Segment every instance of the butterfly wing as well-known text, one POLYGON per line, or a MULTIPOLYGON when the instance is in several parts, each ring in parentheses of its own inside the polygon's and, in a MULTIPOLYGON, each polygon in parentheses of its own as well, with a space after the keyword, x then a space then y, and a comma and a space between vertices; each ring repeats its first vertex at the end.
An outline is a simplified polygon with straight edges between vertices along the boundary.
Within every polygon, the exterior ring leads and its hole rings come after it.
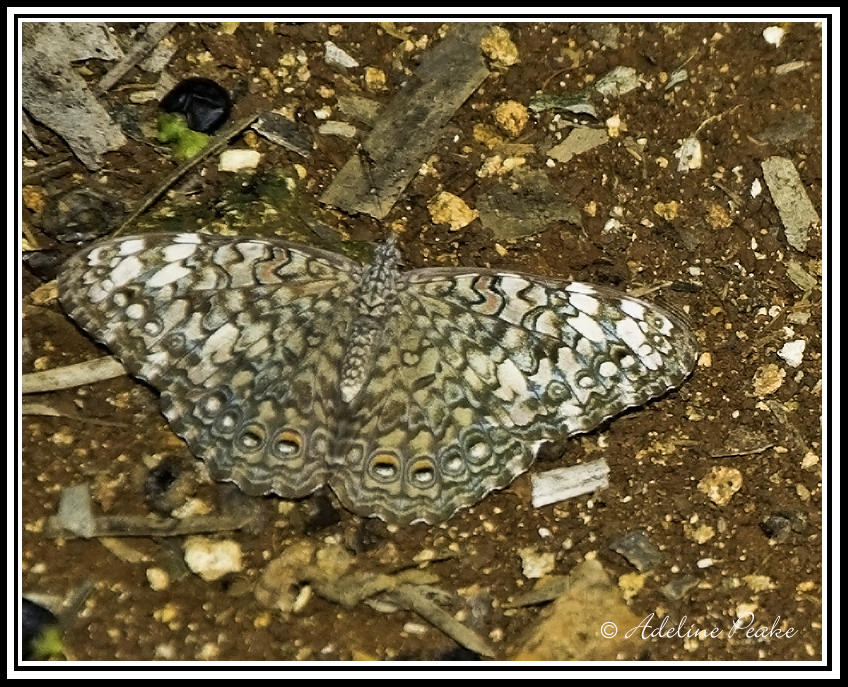
POLYGON ((288 497, 304 496, 327 481, 325 457, 332 431, 338 374, 338 362, 352 314, 352 297, 361 267, 342 256, 278 241, 185 234, 149 234, 136 237, 111 239, 84 250, 69 260, 59 278, 60 300, 67 311, 84 329, 111 349, 131 373, 145 380, 161 392, 162 409, 175 432, 184 438, 195 455, 205 460, 214 479, 233 480, 248 494, 274 493, 288 497))
POLYGON ((590 430, 621 411, 644 403, 680 384, 694 367, 697 343, 681 318, 664 309, 608 288, 495 272, 436 269, 404 273, 392 327, 393 335, 378 357, 365 395, 371 402, 358 409, 347 435, 367 440, 350 440, 329 479, 347 507, 395 522, 442 521, 462 507, 478 502, 489 491, 504 487, 530 466, 541 443, 590 430))

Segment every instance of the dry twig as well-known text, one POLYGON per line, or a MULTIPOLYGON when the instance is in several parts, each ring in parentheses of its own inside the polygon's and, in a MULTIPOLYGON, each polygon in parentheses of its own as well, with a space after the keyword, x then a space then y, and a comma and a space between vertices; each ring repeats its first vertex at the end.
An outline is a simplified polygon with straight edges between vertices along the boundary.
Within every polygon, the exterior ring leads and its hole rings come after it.
POLYGON ((79 386, 122 376, 128 373, 118 360, 110 356, 106 356, 94 360, 45 371, 25 374, 22 378, 22 394, 42 393, 79 386))
POLYGON ((170 32, 176 24, 175 22, 155 22, 149 24, 145 35, 136 41, 130 49, 118 63, 113 66, 101 79, 94 93, 100 95, 106 92, 113 86, 170 32))

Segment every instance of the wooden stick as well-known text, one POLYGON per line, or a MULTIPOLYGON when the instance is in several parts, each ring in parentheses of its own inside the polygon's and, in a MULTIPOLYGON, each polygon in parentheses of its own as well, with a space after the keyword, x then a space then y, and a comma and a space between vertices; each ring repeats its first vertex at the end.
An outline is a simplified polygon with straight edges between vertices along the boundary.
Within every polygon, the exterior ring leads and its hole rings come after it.
POLYGON ((102 77, 95 90, 95 95, 102 95, 112 87, 170 32, 176 24, 175 22, 157 22, 148 24, 147 30, 144 36, 137 40, 120 61, 116 64, 102 77))
POLYGON ((74 387, 114 378, 128 374, 125 369, 118 360, 110 356, 37 373, 24 374, 22 378, 22 394, 41 393, 74 387))
POLYGON ((427 598, 414 585, 401 585, 395 591, 385 594, 388 598, 412 611, 456 641, 461 645, 480 655, 491 658, 495 655, 494 650, 475 632, 455 619, 452 615, 427 598))

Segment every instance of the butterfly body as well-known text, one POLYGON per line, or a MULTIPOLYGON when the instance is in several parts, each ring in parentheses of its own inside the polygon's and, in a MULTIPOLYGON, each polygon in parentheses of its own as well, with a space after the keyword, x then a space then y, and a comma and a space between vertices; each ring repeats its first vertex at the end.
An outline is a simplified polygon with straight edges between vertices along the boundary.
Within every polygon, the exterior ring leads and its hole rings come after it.
POLYGON ((397 267, 399 256, 394 237, 377 247, 373 260, 364 271, 355 293, 355 311, 347 338, 348 343, 342 359, 340 375, 340 395, 343 403, 349 405, 359 397, 392 317, 397 314, 397 285, 400 275, 397 267))
POLYGON ((399 271, 399 252, 393 238, 377 247, 373 260, 364 267, 340 255, 280 241, 196 234, 150 235, 106 240, 73 256, 59 278, 60 299, 75 321, 110 348, 130 371, 160 390, 163 413, 195 454, 206 461, 213 478, 234 481, 247 493, 302 497, 328 483, 349 510, 397 523, 442 521, 528 470, 541 443, 591 429, 629 407, 638 406, 680 384, 694 366, 697 346, 685 323, 671 312, 607 288, 510 272, 446 268, 399 271))

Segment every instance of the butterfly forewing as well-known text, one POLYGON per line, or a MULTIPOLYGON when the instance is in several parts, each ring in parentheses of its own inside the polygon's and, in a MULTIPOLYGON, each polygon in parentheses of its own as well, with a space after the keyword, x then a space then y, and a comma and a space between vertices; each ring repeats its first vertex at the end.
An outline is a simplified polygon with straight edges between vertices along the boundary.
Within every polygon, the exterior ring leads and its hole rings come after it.
POLYGON ((352 316, 351 301, 361 268, 341 256, 275 241, 236 239, 188 234, 184 235, 150 235, 110 240, 74 256, 60 275, 59 291, 64 308, 87 330, 109 347, 129 370, 161 391, 163 412, 195 454, 205 459, 214 478, 233 480, 250 493, 274 492, 288 497, 307 495, 327 482, 325 455, 333 419, 339 352, 352 316))
POLYGON ((698 350, 693 335, 677 314, 614 290, 582 283, 551 280, 514 273, 422 270, 408 274, 408 293, 429 310, 453 314, 453 337, 471 367, 484 370, 487 381, 483 387, 508 414, 517 433, 530 441, 588 431, 627 408, 640 405, 680 384, 693 368, 698 350), (491 348, 497 355, 480 355, 491 348))

